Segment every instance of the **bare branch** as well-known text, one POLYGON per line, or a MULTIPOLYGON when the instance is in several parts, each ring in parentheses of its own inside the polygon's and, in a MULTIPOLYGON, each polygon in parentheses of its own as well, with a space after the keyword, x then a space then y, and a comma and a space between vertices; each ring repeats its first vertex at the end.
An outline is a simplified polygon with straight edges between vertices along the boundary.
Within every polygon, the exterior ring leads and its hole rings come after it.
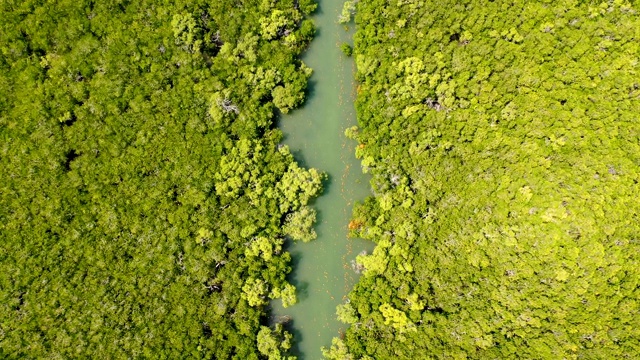
POLYGON ((218 98, 217 103, 226 113, 233 112, 239 115, 239 110, 237 106, 232 103, 228 98, 224 98, 226 99, 219 99, 218 98))

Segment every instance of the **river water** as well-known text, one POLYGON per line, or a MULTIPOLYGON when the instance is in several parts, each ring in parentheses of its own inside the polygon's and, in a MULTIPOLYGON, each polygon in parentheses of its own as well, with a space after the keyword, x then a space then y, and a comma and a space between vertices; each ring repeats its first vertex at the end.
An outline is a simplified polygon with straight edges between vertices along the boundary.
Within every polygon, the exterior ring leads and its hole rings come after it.
POLYGON ((307 99, 303 107, 281 118, 279 125, 285 136, 284 143, 289 146, 297 161, 306 167, 314 167, 327 173, 329 178, 325 185, 323 193, 313 204, 318 213, 318 219, 315 229, 319 237, 312 242, 292 244, 288 249, 293 259, 293 271, 289 280, 298 290, 299 303, 286 309, 282 308, 280 301, 272 301, 272 312, 275 318, 286 316, 292 317, 289 328, 295 338, 293 354, 302 360, 321 358, 320 346, 330 346, 332 338, 339 335, 346 326, 336 320, 335 311, 337 305, 346 299, 346 295, 352 288, 358 276, 351 268, 350 262, 363 250, 371 250, 374 244, 360 239, 347 239, 347 228, 354 201, 360 201, 370 194, 369 178, 361 172, 360 161, 354 157, 355 141, 345 138, 343 130, 357 124, 354 107, 355 89, 353 60, 343 55, 339 47, 342 42, 351 43, 352 29, 348 30, 337 22, 344 0, 318 0, 319 6, 313 17, 316 23, 317 33, 309 48, 302 57, 303 61, 315 71, 310 80, 307 99))

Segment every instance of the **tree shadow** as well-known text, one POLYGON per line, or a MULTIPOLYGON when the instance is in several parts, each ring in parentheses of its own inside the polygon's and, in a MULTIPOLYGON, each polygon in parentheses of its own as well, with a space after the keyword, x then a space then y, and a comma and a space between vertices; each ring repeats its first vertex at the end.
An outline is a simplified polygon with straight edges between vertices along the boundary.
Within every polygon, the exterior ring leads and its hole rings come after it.
POLYGON ((316 17, 321 15, 325 13, 323 12, 322 3, 324 3, 320 0, 318 0, 314 3, 318 4, 316 8, 311 14, 312 17, 316 17))
POLYGON ((308 79, 307 86, 305 90, 305 97, 304 102, 301 106, 296 108, 296 110, 301 109, 302 109, 305 104, 312 99, 314 99, 316 94, 317 94, 318 80, 314 78, 317 76, 313 73, 312 76, 308 79))
MULTIPOLYGON (((299 272, 295 271, 291 271, 286 277, 287 281, 296 287, 296 292, 299 302, 303 301, 309 297, 309 282, 299 280, 298 277, 299 272)), ((300 265, 303 258, 303 253, 300 251, 293 250, 294 246, 294 241, 290 239, 286 238, 283 247, 283 251, 287 251, 291 254, 291 259, 290 264, 292 269, 300 269, 300 265)))
POLYGON ((300 349, 300 344, 304 337, 302 333, 295 324, 295 319, 288 315, 279 315, 270 314, 268 326, 272 327, 276 324, 281 324, 284 330, 292 334, 293 338, 289 352, 289 354, 298 357, 300 360, 305 358, 305 353, 300 349))
POLYGON ((308 206, 309 206, 316 210, 316 220, 314 224, 314 230, 318 231, 319 224, 323 222, 324 218, 323 217, 323 213, 316 204, 319 199, 326 197, 332 190, 335 185, 335 182, 332 176, 325 172, 326 176, 322 182, 322 192, 318 196, 314 198, 309 201, 308 206))
POLYGON ((291 348, 289 351, 290 354, 297 357, 299 359, 305 359, 305 353, 301 350, 300 345, 304 337, 301 332, 295 324, 295 320, 292 319, 284 325, 284 329, 293 335, 293 339, 291 348))
MULTIPOLYGON (((295 161, 299 166, 308 169, 310 168, 310 166, 306 160, 302 149, 289 149, 291 154, 292 154, 295 161)), ((286 141, 287 136, 283 137, 283 141, 286 141)))

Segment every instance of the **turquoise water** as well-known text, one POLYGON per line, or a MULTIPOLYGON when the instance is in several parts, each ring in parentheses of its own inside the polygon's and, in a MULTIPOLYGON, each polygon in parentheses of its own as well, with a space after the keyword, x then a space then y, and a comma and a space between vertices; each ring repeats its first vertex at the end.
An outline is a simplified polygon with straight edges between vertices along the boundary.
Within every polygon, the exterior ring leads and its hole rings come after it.
POLYGON ((299 303, 286 309, 282 308, 279 300, 272 303, 275 318, 291 317, 290 328, 295 337, 293 353, 301 359, 321 359, 320 347, 331 345, 332 337, 338 336, 346 326, 336 320, 335 309, 338 304, 344 301, 358 276, 351 268, 350 262, 363 250, 370 250, 374 244, 363 240, 347 238, 347 229, 354 201, 359 201, 370 195, 369 178, 362 173, 360 163, 354 156, 355 142, 344 137, 344 130, 356 124, 354 104, 355 90, 353 60, 343 55, 339 47, 344 42, 351 42, 352 31, 337 23, 343 0, 320 0, 318 10, 313 17, 319 31, 302 58, 304 62, 314 70, 309 86, 309 93, 303 107, 281 118, 279 125, 285 135, 285 142, 299 162, 306 167, 314 167, 327 173, 329 177, 323 193, 313 205, 318 212, 318 221, 316 225, 317 239, 310 243, 294 244, 287 249, 293 256, 293 271, 289 279, 298 289, 299 303))

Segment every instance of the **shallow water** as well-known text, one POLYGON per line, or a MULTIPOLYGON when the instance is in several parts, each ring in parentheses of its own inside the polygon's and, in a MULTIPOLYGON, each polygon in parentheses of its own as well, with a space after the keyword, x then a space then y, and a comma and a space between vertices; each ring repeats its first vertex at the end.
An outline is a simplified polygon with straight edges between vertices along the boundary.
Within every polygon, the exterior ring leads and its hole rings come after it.
POLYGON ((364 240, 347 238, 347 229, 354 201, 360 201, 370 194, 369 178, 361 172, 360 161, 354 157, 355 141, 345 138, 343 130, 356 124, 354 104, 355 90, 353 60, 343 55, 339 47, 344 42, 351 43, 352 29, 347 29, 337 21, 344 0, 318 0, 319 6, 313 17, 318 30, 310 47, 302 57, 304 62, 314 70, 310 83, 306 102, 302 108, 282 117, 279 124, 286 137, 284 141, 301 164, 307 167, 314 167, 327 173, 329 178, 325 184, 324 193, 312 204, 318 212, 318 221, 315 228, 319 236, 314 242, 293 244, 288 249, 293 258, 293 271, 289 279, 298 289, 299 303, 286 309, 282 308, 279 300, 272 303, 273 318, 292 317, 289 328, 295 336, 293 353, 303 360, 321 358, 320 346, 330 346, 332 338, 339 335, 346 326, 336 320, 335 307, 345 300, 358 276, 351 268, 350 262, 363 250, 372 250, 373 244, 364 240))

